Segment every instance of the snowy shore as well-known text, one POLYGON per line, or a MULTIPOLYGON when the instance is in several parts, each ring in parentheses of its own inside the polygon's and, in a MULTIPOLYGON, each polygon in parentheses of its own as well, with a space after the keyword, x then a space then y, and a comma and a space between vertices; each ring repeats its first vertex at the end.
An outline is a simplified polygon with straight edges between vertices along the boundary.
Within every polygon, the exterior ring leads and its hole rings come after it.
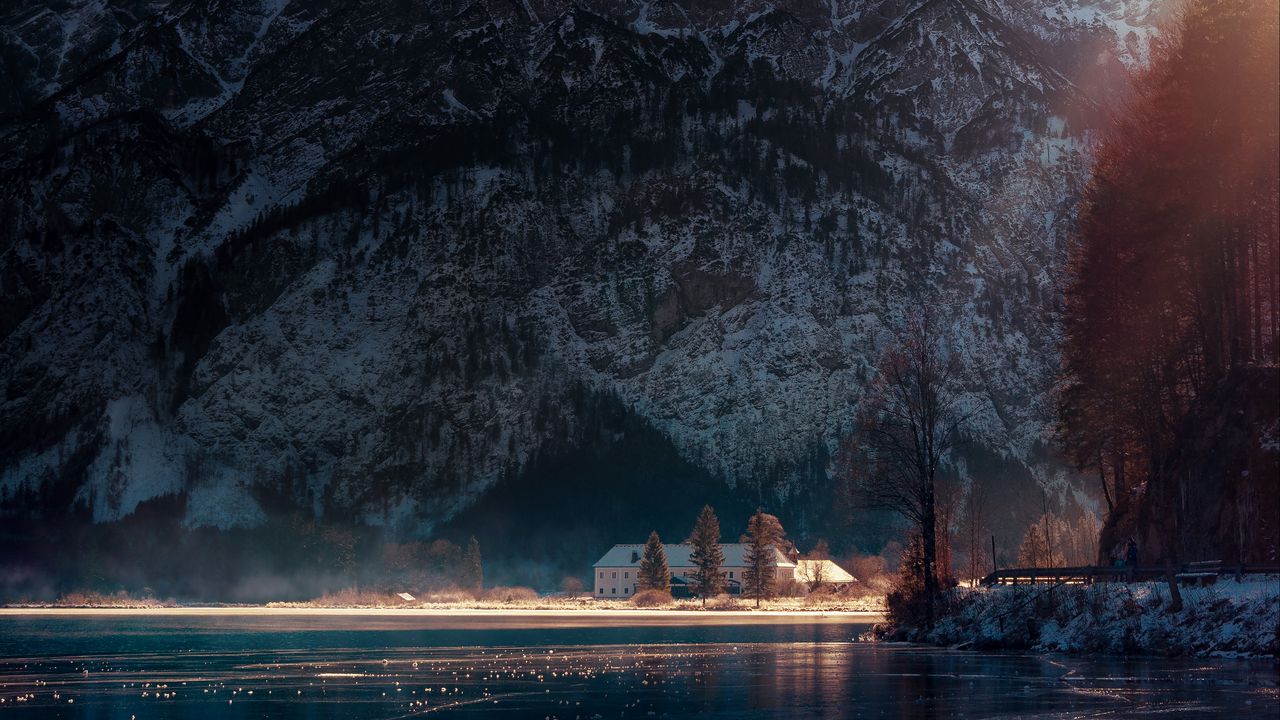
POLYGON ((1096 653, 1118 655, 1132 654, 1209 657, 1280 657, 1280 577, 1266 576, 1238 582, 1223 577, 1217 584, 1201 588, 1179 588, 1184 608, 1172 613, 1169 588, 1165 583, 1107 583, 1090 586, 1009 586, 979 589, 958 589, 951 595, 948 610, 929 634, 906 633, 910 639, 936 644, 984 649, 1012 649, 1073 654, 1096 653))

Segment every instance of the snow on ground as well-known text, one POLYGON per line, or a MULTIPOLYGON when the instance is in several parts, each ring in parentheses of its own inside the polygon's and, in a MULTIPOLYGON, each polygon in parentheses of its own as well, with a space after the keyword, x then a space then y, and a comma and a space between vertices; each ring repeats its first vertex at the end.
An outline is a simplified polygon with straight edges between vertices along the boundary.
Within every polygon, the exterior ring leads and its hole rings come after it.
POLYGON ((182 458, 189 447, 187 442, 159 424, 145 399, 137 395, 109 401, 106 408, 106 443, 86 471, 86 481, 77 495, 77 500, 92 508, 95 522, 112 521, 131 514, 141 502, 160 496, 174 494, 182 489, 182 458))
POLYGON ((1055 4, 1045 7, 1042 12, 1046 19, 1081 26, 1090 26, 1106 28, 1115 34, 1115 55, 1131 69, 1145 64, 1152 41, 1159 32, 1155 29, 1163 8, 1151 0, 1129 0, 1122 2, 1103 0, 1099 2, 1074 2, 1070 0, 1061 0, 1055 4))
POLYGON ((1239 582, 1224 577, 1217 584, 1201 588, 1179 588, 1184 607, 1179 612, 1170 612, 1170 590, 1166 583, 1100 584, 1089 586, 1009 586, 981 589, 957 589, 952 597, 954 605, 925 641, 948 645, 971 643, 976 648, 1026 649, 1039 652, 1170 655, 1175 656, 1277 656, 1280 645, 1276 635, 1280 622, 1280 576, 1260 576, 1239 582))

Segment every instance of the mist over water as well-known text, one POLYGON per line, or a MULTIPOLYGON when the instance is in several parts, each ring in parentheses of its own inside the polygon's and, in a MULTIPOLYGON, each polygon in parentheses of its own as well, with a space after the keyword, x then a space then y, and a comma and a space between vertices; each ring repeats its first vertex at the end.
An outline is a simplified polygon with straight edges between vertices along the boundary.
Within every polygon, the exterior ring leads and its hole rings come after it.
POLYGON ((316 615, 263 615, 233 616, 12 616, 0 618, 0 701, 6 718, 296 718, 507 717, 518 718, 671 717, 754 718, 1138 716, 1174 710, 1188 717, 1275 717, 1280 705, 1274 661, 1058 658, 964 652, 853 642, 869 623, 851 618, 771 619, 708 616, 606 620, 558 615, 483 617, 316 615))

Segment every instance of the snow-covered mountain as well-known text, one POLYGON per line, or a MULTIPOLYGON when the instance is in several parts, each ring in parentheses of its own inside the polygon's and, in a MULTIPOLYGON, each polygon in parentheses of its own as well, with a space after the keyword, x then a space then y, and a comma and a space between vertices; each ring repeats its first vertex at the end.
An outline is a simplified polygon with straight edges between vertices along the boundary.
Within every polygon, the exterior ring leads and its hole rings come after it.
POLYGON ((1088 138, 1147 51, 1159 9, 1153 0, 718 2, 507 0, 65 0, 0 10, 0 198, 0 504, 6 513, 61 513, 80 507, 100 521, 124 517, 149 498, 184 493, 188 525, 238 526, 262 521, 264 494, 308 509, 426 532, 541 459, 599 440, 596 398, 613 398, 696 468, 780 506, 829 481, 833 456, 891 327, 924 301, 948 316, 973 375, 974 444, 1003 471, 1047 479, 1054 471, 1044 451, 1057 333, 1055 280, 1087 165, 1088 138))

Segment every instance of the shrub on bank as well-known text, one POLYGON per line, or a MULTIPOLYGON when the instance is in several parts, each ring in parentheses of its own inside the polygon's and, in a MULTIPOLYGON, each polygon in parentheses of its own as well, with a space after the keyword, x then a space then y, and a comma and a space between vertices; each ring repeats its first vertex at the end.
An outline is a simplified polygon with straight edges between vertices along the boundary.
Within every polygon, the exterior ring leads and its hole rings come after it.
POLYGON ((847 562, 848 571, 857 579, 844 592, 849 597, 885 597, 892 588, 896 579, 896 575, 888 570, 885 558, 880 555, 854 555, 847 562))
POLYGON ((805 596, 804 601, 806 606, 826 606, 839 601, 840 597, 832 588, 826 586, 821 586, 811 591, 805 596))
POLYGON ((739 610, 743 607, 737 596, 727 594, 723 594, 709 600, 706 605, 706 610, 721 611, 726 611, 739 610))
POLYGON ((454 586, 425 592, 417 597, 422 603, 438 604, 464 604, 474 602, 477 597, 474 591, 454 586))
POLYGON ((132 595, 123 589, 113 593, 102 593, 91 591, 81 591, 66 593, 51 604, 61 607, 100 607, 135 608, 174 607, 177 603, 172 599, 160 600, 149 594, 139 597, 132 595))
POLYGON ((673 604, 674 600, 670 593, 655 589, 647 589, 637 592, 631 599, 631 603, 636 606, 644 608, 661 607, 667 606, 673 604))
POLYGON ((304 603, 316 607, 396 607, 415 604, 424 605, 443 605, 474 606, 477 602, 500 603, 513 603, 537 600, 539 596, 534 590, 526 587, 510 587, 500 586, 479 592, 455 586, 412 593, 414 601, 404 600, 398 594, 377 590, 357 590, 349 588, 327 594, 304 603))
POLYGON ((519 586, 512 587, 496 586, 483 591, 478 599, 491 602, 510 603, 536 601, 539 597, 538 593, 531 588, 519 586))
POLYGON ((808 585, 793 579, 780 581, 775 589, 774 596, 782 598, 805 598, 810 592, 808 585))
MULTIPOLYGON (((927 627, 927 599, 923 586, 915 584, 897 584, 885 597, 885 612, 889 627, 899 630, 894 635, 894 639, 904 640, 913 639, 912 632, 927 627)), ((935 598, 934 611, 936 616, 945 612, 941 598, 935 598)))
POLYGON ((325 594, 312 600, 308 604, 317 607, 382 607, 396 605, 404 605, 406 601, 393 594, 381 591, 367 590, 359 590, 352 588, 347 588, 334 592, 325 594))

